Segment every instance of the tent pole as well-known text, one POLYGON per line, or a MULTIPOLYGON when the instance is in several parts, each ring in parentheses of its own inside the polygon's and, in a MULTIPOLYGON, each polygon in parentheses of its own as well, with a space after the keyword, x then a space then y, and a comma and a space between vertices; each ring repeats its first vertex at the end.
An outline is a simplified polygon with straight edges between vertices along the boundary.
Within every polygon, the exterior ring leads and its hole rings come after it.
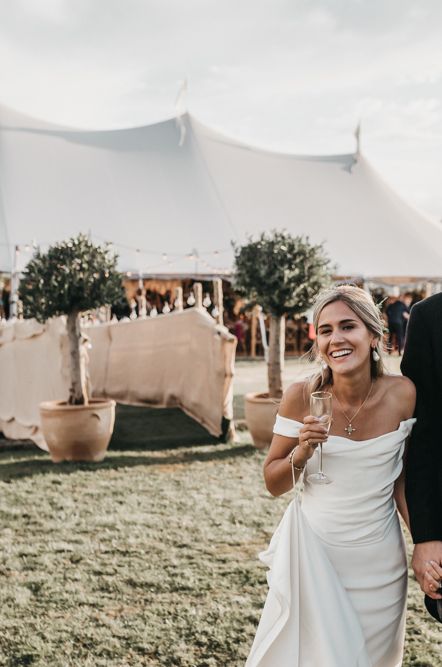
POLYGON ((203 302, 202 304, 203 299, 202 284, 203 283, 197 282, 193 284, 193 290, 195 297, 195 307, 201 309, 203 308, 203 302))
POLYGON ((17 318, 18 310, 18 296, 19 278, 18 263, 19 265, 20 246, 15 244, 14 252, 13 265, 11 277, 11 286, 10 309, 10 318, 13 319, 17 318))
POLYGON ((213 281, 213 286, 214 304, 217 310, 216 320, 218 324, 223 325, 223 295, 222 278, 214 278, 213 281))

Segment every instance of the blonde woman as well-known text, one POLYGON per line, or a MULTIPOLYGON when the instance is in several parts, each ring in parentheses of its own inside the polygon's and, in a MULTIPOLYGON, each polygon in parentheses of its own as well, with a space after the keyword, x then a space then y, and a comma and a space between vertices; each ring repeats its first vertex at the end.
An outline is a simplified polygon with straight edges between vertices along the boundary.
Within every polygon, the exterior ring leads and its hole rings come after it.
MULTIPOLYGON (((260 557, 270 568, 268 575, 269 593, 246 667, 397 667, 402 664, 407 580, 406 552, 398 516, 398 510, 408 526, 408 514, 405 499, 402 461, 406 440, 414 424, 415 387, 406 377, 384 374, 380 352, 384 324, 371 296, 359 288, 347 285, 334 288, 319 295, 314 308, 315 350, 323 371, 308 381, 294 384, 285 393, 276 420, 272 443, 264 465, 265 483, 271 494, 277 496, 291 491, 295 480, 305 478, 301 505, 297 494, 288 507, 267 551, 260 557), (319 390, 331 393, 332 423, 328 435, 322 422, 310 414, 310 393, 319 390), (323 443, 323 468, 332 483, 317 485, 307 479, 319 467, 319 447, 323 443)), ((440 572, 433 571, 436 581, 440 572)))

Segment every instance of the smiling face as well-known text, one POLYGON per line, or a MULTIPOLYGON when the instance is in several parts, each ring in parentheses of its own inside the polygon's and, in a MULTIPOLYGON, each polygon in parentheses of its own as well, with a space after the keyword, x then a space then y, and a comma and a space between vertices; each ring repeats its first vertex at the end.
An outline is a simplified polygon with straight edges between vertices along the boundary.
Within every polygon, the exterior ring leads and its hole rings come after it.
POLYGON ((354 312, 351 308, 342 301, 337 300, 324 307, 319 316, 317 331, 317 343, 319 352, 322 358, 328 365, 334 374, 346 374, 360 370, 366 365, 370 370, 370 358, 371 350, 377 340, 364 323, 354 312))

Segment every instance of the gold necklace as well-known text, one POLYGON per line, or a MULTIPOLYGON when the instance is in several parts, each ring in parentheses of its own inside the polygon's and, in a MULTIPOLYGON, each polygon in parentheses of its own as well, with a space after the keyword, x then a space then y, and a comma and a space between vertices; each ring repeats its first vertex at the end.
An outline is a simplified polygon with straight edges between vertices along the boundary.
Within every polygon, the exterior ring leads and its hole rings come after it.
POLYGON ((374 383, 372 380, 370 388, 366 397, 363 402, 353 416, 349 418, 344 411, 338 397, 334 393, 332 388, 331 392, 336 400, 342 413, 348 422, 348 426, 344 428, 344 432, 345 430, 351 438, 352 433, 357 430, 352 424, 353 421, 357 416, 366 403, 371 393, 374 383))

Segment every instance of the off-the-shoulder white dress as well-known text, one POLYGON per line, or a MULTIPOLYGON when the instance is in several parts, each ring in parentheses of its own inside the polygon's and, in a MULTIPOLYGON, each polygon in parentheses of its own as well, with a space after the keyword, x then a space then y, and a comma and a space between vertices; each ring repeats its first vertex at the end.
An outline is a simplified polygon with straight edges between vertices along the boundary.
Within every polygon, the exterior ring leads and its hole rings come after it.
MULTIPOLYGON (((400 423, 398 430, 367 440, 357 441, 331 434, 323 449, 323 470, 334 481, 328 485, 313 485, 306 480, 307 475, 318 470, 318 449, 307 465, 301 503, 297 494, 289 505, 266 551, 259 556, 270 569, 267 575, 269 590, 259 625, 246 667, 399 667, 402 663, 407 583, 407 566, 404 542, 393 495, 395 481, 401 473, 405 441, 415 421, 410 419, 400 423)), ((297 437, 302 423, 278 416, 273 432, 290 437, 297 437)))

